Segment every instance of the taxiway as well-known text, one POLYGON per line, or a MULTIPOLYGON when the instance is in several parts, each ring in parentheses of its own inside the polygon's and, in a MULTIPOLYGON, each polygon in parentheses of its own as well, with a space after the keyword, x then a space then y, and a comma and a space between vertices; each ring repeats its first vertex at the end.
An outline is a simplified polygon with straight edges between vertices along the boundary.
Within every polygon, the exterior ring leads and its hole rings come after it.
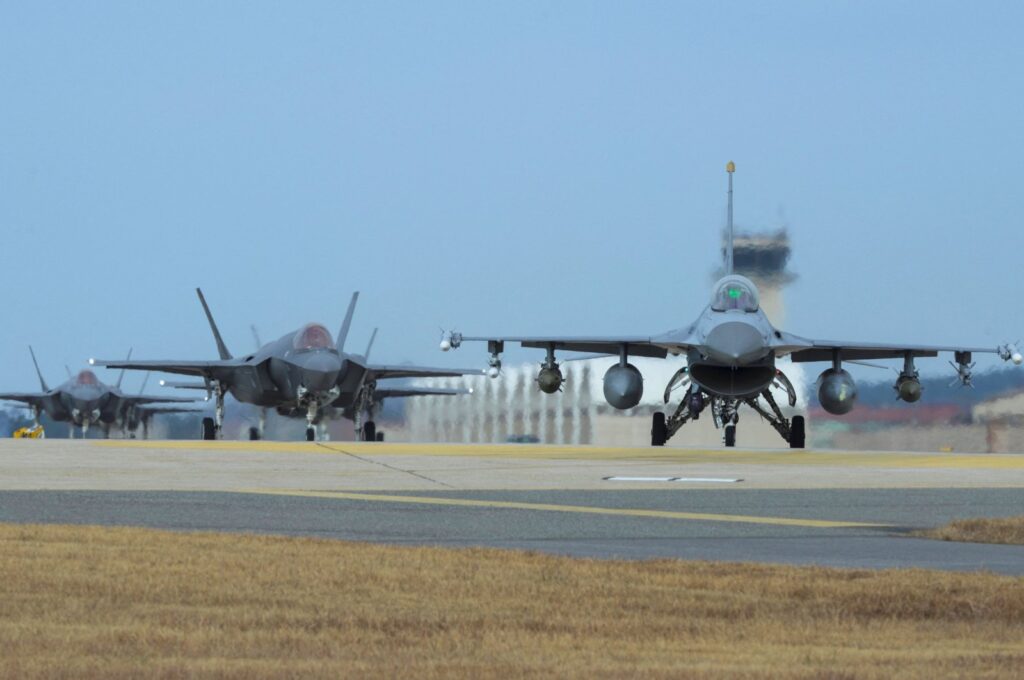
POLYGON ((377 542, 515 548, 599 558, 680 558, 877 568, 912 567, 1024 574, 1024 547, 952 543, 907 537, 910 530, 940 525, 957 518, 1024 515, 1024 455, 991 455, 572 447, 565 446, 248 442, 5 441, 0 442, 0 522, 130 525, 173 529, 273 533, 377 542))

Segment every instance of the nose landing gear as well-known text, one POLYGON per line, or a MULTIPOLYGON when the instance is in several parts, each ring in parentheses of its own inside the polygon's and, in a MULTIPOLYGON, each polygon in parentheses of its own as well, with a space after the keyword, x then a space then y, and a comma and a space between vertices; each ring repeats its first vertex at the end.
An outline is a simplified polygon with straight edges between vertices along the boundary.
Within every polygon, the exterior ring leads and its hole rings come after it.
MULTIPOLYGON (((737 409, 742 404, 746 404, 764 418, 783 438, 791 448, 804 448, 806 435, 805 418, 798 415, 788 420, 778 405, 770 388, 762 391, 760 395, 741 400, 717 396, 705 392, 697 385, 691 382, 688 391, 672 416, 666 418, 665 413, 657 412, 653 415, 651 433, 651 446, 663 446, 686 422, 697 419, 701 411, 710 404, 716 427, 723 429, 723 444, 730 449, 736 445, 738 417, 737 409)), ((773 385, 785 391, 791 408, 796 405, 796 392, 788 379, 782 372, 777 370, 773 385)), ((670 393, 678 384, 684 384, 681 370, 670 382, 665 392, 667 402, 670 393)))

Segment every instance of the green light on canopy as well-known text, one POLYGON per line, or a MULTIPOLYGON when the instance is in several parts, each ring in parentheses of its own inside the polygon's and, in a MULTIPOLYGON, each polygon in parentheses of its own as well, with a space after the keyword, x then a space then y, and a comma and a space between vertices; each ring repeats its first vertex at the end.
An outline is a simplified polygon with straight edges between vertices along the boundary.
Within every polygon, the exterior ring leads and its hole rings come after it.
POLYGON ((741 297, 743 293, 742 289, 738 288, 729 288, 728 293, 729 297, 733 299, 737 299, 741 297))

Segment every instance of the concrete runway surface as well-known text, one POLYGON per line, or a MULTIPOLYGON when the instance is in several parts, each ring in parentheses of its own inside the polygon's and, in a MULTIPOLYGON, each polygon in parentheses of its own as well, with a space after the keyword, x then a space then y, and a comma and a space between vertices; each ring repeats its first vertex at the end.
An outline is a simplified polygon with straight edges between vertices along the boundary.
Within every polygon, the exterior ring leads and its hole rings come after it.
POLYGON ((871 453, 774 450, 713 450, 552 446, 270 442, 4 440, 0 442, 0 521, 144 526, 157 528, 271 533, 417 545, 482 546, 536 550, 587 557, 643 559, 660 557, 877 568, 912 567, 1024 574, 1024 547, 941 542, 908 537, 909 530, 940 525, 957 518, 1024 515, 1024 455, 871 453))

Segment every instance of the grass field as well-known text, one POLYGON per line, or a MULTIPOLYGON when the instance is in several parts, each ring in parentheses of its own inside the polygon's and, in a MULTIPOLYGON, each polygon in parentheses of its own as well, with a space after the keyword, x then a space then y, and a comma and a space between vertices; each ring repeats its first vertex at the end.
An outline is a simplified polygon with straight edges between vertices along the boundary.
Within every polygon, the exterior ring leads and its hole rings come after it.
POLYGON ((991 519, 987 518, 959 520, 939 528, 921 531, 914 534, 923 537, 951 541, 1002 544, 1024 545, 1024 516, 1016 517, 991 519))
POLYGON ((670 561, 631 562, 595 561, 483 549, 407 548, 294 538, 175 533, 137 529, 0 525, 0 673, 5 677, 417 677, 647 677, 854 678, 1019 677, 1024 664, 1024 579, 991 575, 906 571, 881 572, 670 561))

